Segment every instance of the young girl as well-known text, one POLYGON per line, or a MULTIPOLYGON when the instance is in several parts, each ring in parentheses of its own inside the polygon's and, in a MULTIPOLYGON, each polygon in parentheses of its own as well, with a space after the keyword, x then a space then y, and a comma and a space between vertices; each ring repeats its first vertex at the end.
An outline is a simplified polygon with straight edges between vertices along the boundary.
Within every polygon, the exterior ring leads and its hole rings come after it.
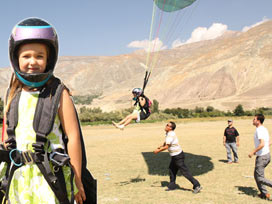
MULTIPOLYGON (((25 157, 38 154, 33 146, 38 136, 33 127, 33 122, 40 91, 54 79, 53 73, 58 56, 58 40, 56 30, 47 22, 38 18, 29 18, 20 22, 14 27, 9 40, 9 53, 11 65, 13 69, 13 73, 9 88, 5 111, 6 115, 10 111, 12 102, 19 93, 20 95, 18 105, 18 123, 15 129, 16 143, 11 140, 12 136, 9 132, 5 135, 5 139, 9 138, 5 143, 6 148, 11 150, 10 157, 13 165, 19 165, 12 158, 13 154, 20 154, 25 157)), ((69 202, 73 196, 77 203, 82 204, 86 197, 81 179, 82 158, 80 136, 75 109, 68 90, 64 89, 62 93, 51 133, 47 135, 49 147, 44 144, 43 159, 46 153, 58 149, 66 149, 62 137, 63 132, 68 138, 67 148, 74 175, 74 182, 71 182, 72 174, 68 166, 63 166, 62 168, 65 181, 67 194, 69 202), (73 191, 75 194, 71 195, 73 191)), ((49 184, 35 161, 34 163, 26 164, 21 166, 15 171, 9 186, 9 193, 7 195, 11 204, 20 203, 49 203, 47 204, 61 203, 49 184)), ((51 168, 53 163, 50 163, 51 168)))
POLYGON ((135 122, 140 122, 140 120, 144 120, 148 118, 150 114, 150 110, 149 109, 150 103, 149 99, 145 96, 144 96, 141 88, 134 88, 132 91, 133 96, 134 110, 132 113, 127 116, 122 120, 118 123, 115 123, 113 120, 112 122, 115 127, 121 129, 119 130, 123 130, 125 126, 127 126, 133 120, 137 121, 135 122))

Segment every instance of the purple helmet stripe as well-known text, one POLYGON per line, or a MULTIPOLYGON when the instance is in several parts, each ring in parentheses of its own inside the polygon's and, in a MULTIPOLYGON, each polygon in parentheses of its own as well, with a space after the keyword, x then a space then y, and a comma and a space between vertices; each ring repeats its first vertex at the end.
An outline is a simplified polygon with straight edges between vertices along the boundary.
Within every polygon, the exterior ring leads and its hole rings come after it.
POLYGON ((26 27, 21 26, 20 27, 16 27, 13 33, 13 37, 15 41, 17 41, 29 39, 43 39, 54 40, 55 36, 55 34, 52 28, 51 27, 39 28, 33 28, 33 26, 29 27, 25 26, 26 27))

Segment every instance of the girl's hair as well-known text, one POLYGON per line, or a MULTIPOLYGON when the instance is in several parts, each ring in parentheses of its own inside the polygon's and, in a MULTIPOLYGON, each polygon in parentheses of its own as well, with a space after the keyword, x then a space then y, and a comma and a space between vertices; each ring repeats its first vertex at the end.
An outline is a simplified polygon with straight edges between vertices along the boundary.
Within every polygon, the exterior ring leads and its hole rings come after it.
POLYGON ((6 93, 8 94, 5 98, 6 102, 5 100, 5 106, 4 111, 5 115, 8 111, 10 107, 11 102, 15 96, 17 92, 21 91, 23 86, 23 83, 17 79, 14 75, 14 73, 12 73, 12 74, 9 86, 9 91, 6 93))

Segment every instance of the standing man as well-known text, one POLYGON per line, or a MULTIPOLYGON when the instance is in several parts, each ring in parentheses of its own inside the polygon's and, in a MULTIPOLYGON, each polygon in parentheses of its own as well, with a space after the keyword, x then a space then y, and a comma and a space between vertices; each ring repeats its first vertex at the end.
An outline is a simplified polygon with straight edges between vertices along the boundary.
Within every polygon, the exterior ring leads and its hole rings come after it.
POLYGON ((179 169, 184 176, 184 177, 190 181, 193 185, 193 193, 199 193, 202 188, 199 183, 192 175, 187 167, 184 162, 185 158, 185 155, 178 142, 178 139, 174 131, 177 125, 173 122, 169 122, 166 126, 165 128, 166 136, 164 144, 156 149, 154 152, 156 154, 167 149, 168 149, 169 152, 171 157, 171 162, 169 166, 170 180, 167 191, 168 190, 174 190, 176 187, 175 180, 176 182, 176 176, 179 169))
POLYGON ((270 199, 270 194, 268 194, 267 189, 266 191, 265 185, 272 187, 272 182, 264 177, 264 170, 266 166, 270 163, 270 152, 269 148, 270 142, 268 130, 263 126, 263 123, 265 119, 264 115, 260 114, 256 114, 253 120, 253 125, 256 126, 256 130, 254 136, 255 149, 248 155, 250 159, 253 155, 257 155, 255 163, 254 177, 257 185, 261 193, 258 196, 263 199, 270 199))
POLYGON ((231 164, 232 162, 232 156, 231 151, 233 152, 234 158, 234 163, 238 163, 238 160, 237 147, 239 147, 239 134, 237 130, 233 126, 233 122, 230 118, 228 121, 228 127, 225 129, 223 139, 223 144, 226 148, 227 152, 227 156, 228 164, 231 164))

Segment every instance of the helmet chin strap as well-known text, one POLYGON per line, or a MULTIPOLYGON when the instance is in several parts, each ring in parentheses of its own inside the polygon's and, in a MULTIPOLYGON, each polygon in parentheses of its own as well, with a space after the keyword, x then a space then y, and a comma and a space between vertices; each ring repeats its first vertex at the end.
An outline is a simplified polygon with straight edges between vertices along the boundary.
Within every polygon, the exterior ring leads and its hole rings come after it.
POLYGON ((42 86, 51 78, 52 74, 48 75, 48 77, 44 80, 40 82, 32 82, 28 81, 21 76, 15 71, 15 73, 17 77, 21 82, 27 86, 35 88, 37 88, 42 86))

